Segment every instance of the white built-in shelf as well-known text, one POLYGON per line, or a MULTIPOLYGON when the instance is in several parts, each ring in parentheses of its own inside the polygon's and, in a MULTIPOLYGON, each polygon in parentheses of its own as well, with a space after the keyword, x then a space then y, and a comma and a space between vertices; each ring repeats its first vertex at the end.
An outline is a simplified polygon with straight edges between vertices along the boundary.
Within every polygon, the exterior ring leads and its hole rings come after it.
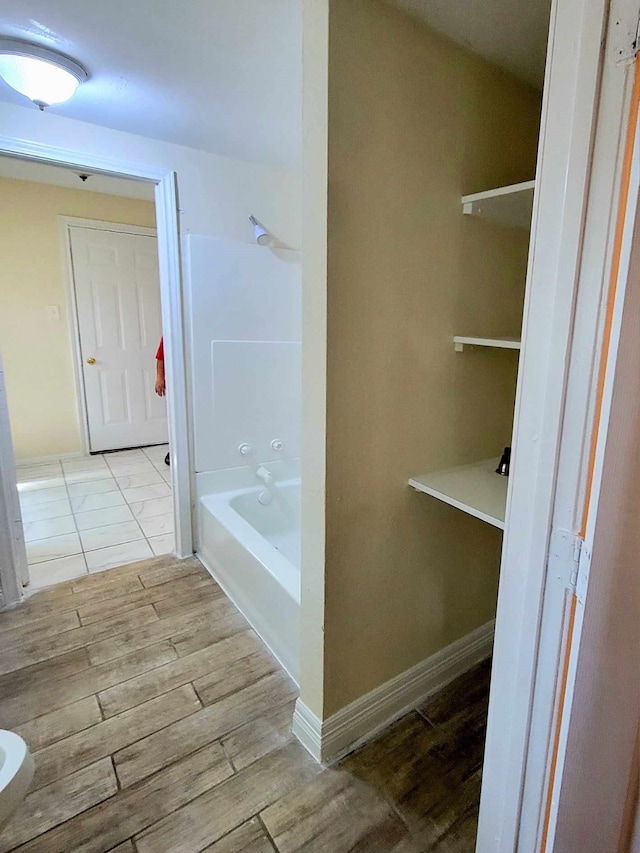
POLYGON ((508 478, 495 473, 500 459, 496 458, 447 470, 434 472, 409 479, 409 485, 420 492, 424 492, 496 527, 504 530, 507 494, 508 478))
POLYGON ((521 340, 517 337, 509 337, 489 338, 462 336, 454 336, 454 342, 455 350, 459 352, 463 351, 465 345, 470 346, 478 346, 518 350, 521 348, 521 340))
POLYGON ((521 183, 461 197, 464 214, 478 216, 503 225, 526 229, 530 227, 531 221, 535 180, 521 183))

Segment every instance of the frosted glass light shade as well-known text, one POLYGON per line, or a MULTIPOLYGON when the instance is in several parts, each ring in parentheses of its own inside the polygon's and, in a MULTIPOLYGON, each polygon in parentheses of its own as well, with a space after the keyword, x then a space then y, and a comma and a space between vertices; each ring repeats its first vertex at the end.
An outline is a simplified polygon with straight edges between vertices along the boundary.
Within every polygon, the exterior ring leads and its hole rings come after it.
POLYGON ((0 40, 0 75, 11 88, 28 98, 41 108, 66 101, 71 98, 79 85, 86 80, 88 75, 81 66, 69 59, 43 48, 8 40, 0 40))

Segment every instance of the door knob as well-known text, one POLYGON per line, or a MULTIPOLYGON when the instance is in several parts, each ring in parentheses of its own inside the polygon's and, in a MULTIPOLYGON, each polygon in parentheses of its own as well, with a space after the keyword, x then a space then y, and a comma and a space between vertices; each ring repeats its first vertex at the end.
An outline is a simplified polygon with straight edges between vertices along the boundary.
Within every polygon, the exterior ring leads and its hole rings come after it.
POLYGON ((92 357, 91 357, 87 359, 87 364, 92 365, 96 363, 96 359, 92 357))

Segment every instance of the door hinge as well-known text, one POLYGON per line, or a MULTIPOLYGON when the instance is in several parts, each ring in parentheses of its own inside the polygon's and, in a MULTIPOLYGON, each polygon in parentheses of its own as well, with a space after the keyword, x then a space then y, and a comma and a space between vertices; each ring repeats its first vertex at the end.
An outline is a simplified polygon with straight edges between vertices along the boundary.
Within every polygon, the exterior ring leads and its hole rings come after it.
POLYGON ((562 529, 553 529, 551 536, 548 563, 548 569, 550 576, 554 577, 564 588, 568 588, 575 595, 579 582, 584 541, 578 534, 562 529))
POLYGON ((573 546, 571 572, 569 585, 571 590, 574 594, 576 593, 580 567, 581 554, 584 541, 579 535, 573 535, 573 546))

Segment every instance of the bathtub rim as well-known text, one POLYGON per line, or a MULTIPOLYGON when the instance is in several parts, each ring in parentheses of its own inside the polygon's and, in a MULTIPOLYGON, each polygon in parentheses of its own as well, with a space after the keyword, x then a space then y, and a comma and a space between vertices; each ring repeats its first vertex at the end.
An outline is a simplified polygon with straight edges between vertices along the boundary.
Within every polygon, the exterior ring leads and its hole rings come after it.
MULTIPOLYGON (((293 563, 241 515, 231 505, 231 500, 241 495, 252 494, 258 495, 265 487, 261 485, 230 490, 201 496, 199 502, 203 509, 212 514, 227 530, 263 567, 293 600, 299 607, 301 598, 301 569, 293 563)), ((302 485, 299 478, 274 483, 275 488, 302 485)))

